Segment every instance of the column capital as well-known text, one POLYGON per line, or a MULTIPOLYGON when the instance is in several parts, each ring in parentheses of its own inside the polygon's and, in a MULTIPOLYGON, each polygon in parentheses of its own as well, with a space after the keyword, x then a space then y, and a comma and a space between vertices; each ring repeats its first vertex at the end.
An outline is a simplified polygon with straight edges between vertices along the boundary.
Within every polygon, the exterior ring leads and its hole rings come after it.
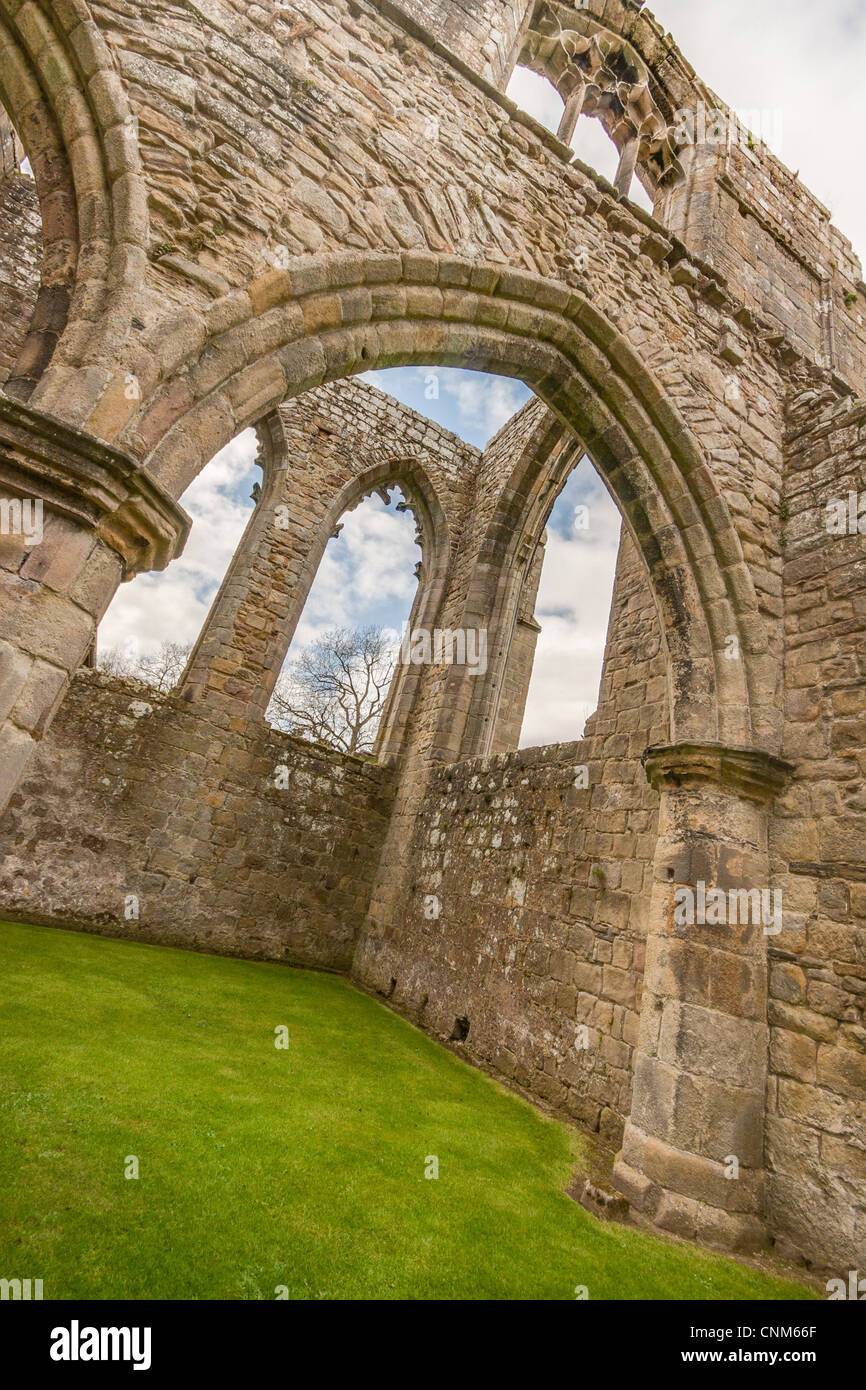
POLYGON ((164 569, 184 548, 192 520, 137 460, 101 441, 0 391, 0 496, 41 501, 48 513, 58 514, 84 530, 92 530, 123 558, 127 580, 142 571, 164 569))
POLYGON ((671 745, 656 745, 645 750, 642 761, 649 782, 657 790, 685 789, 711 786, 760 802, 770 802, 784 789, 794 770, 793 764, 760 748, 709 743, 682 743, 671 745))

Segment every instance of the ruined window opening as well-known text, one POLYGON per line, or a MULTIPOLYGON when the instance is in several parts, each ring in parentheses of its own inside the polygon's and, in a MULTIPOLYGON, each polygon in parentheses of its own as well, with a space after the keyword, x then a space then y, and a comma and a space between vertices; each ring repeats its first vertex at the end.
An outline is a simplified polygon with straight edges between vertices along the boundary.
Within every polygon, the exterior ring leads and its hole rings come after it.
MULTIPOLYGON (((506 591, 487 614, 485 671, 472 680, 472 699, 480 698, 481 738, 493 739, 492 747, 475 748, 472 733, 462 757, 481 752, 505 752, 523 745, 548 745, 580 738, 586 719, 596 708, 610 612, 621 525, 619 510, 574 437, 569 435, 557 448, 559 480, 548 504, 549 546, 539 545, 534 558, 517 556, 501 575, 506 591), (540 610, 535 609, 540 576, 543 580, 540 610), (582 607, 582 620, 567 604, 582 607), (534 673, 530 682, 537 640, 539 644, 534 673)), ((464 370, 420 367, 372 373, 366 379, 481 450, 505 451, 516 465, 545 412, 523 381, 464 370), (520 421, 528 410, 526 429, 520 421)), ((526 542, 535 548, 539 532, 534 528, 526 542)))
POLYGON ((268 709, 268 719, 275 728, 355 754, 373 754, 395 675, 401 641, 412 612, 423 575, 422 533, 410 500, 397 483, 385 483, 360 497, 342 516, 328 542, 307 597, 268 709))
POLYGON ((578 158, 648 212, 653 212, 653 201, 636 174, 638 145, 627 140, 620 150, 600 118, 601 111, 585 112, 583 108, 585 93, 581 86, 566 101, 549 78, 528 67, 517 66, 505 93, 522 108, 569 146, 578 158))
POLYGON ((506 677, 512 683, 513 728, 498 730, 498 737, 525 747, 569 742, 582 737, 587 719, 596 711, 610 617, 621 526, 620 513, 586 454, 568 477, 549 514, 545 534, 529 566, 506 677), (519 692, 526 689, 525 709, 520 709, 519 692), (522 728, 516 728, 516 720, 522 713, 522 728), (527 664, 531 672, 527 683, 527 664))
POLYGON ((179 501, 192 518, 193 526, 184 552, 164 572, 145 572, 121 586, 102 620, 97 635, 95 664, 109 674, 141 680, 165 690, 177 685, 189 655, 206 622, 212 604, 225 577, 261 491, 261 465, 258 459, 259 443, 254 429, 245 429, 207 464, 179 501))

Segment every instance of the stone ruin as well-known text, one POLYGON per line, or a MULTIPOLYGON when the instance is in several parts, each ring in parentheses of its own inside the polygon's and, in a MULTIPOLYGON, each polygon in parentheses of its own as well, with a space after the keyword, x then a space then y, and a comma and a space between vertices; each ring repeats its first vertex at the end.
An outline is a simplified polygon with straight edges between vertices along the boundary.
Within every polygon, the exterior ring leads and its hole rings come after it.
POLYGON ((153 0, 0 0, 0 381, 0 916, 342 971, 472 1059, 616 1147, 613 1183, 641 1222, 724 1249, 776 1251, 842 1271, 866 1260, 866 406, 866 291, 858 258, 818 201, 752 133, 682 139, 682 114, 727 111, 637 0, 400 0, 153 0), (264 713, 328 537, 347 506, 399 484, 417 520, 423 555, 412 625, 487 633, 489 660, 482 676, 456 664, 398 667, 373 759, 352 758, 272 730, 264 713), (97 625, 119 584, 178 556, 190 525, 177 500, 213 455, 249 425, 258 429, 263 491, 179 687, 152 698, 87 667, 97 625), (516 751, 538 626, 533 617, 546 519, 559 490, 586 452, 621 510, 623 528, 599 704, 578 743, 516 751), (352 376, 405 364, 464 366, 521 378, 537 397, 480 453, 352 376), (546 76, 566 101, 559 135, 548 133, 503 93, 516 64, 546 76), (599 119, 621 154, 613 185, 575 158, 568 144, 580 114, 599 119), (688 894, 782 903, 780 914, 681 917, 688 894), (636 178, 653 201, 653 216, 629 198, 636 178))

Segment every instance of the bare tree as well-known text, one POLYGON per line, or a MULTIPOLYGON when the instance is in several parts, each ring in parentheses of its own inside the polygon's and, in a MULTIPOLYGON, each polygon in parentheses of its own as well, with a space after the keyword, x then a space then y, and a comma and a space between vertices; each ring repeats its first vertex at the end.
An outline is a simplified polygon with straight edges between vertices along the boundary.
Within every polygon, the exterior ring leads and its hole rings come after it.
POLYGON ((308 647, 285 669, 276 686, 268 714, 273 725, 287 732, 355 754, 372 751, 395 664, 396 652, 382 629, 370 627, 356 630, 333 628, 308 647))
POLYGON ((191 644, 182 644, 164 640, 157 652, 142 656, 126 656, 117 648, 108 648, 97 654, 97 668, 110 675, 138 681, 161 693, 166 693, 177 684, 187 663, 192 648, 191 644))

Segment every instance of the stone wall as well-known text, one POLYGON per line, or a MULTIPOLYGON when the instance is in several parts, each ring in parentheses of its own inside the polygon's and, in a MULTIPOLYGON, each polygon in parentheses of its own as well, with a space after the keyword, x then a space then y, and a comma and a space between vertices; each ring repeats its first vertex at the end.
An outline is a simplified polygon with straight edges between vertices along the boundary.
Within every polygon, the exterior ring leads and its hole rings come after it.
MULTIPOLYGON (((637 1213, 673 1233, 752 1251, 774 1234, 812 1258, 859 1261, 863 1248, 863 675, 862 530, 831 542, 817 519, 824 489, 862 491, 863 288, 857 258, 814 199, 763 149, 673 151, 665 126, 679 108, 713 97, 640 0, 590 0, 578 10, 546 0, 529 12, 522 0, 298 1, 289 8, 220 0, 131 5, 122 0, 1 6, 10 119, 26 138, 42 207, 45 257, 31 328, 0 402, 2 495, 45 501, 45 540, 5 536, 0 547, 0 807, 10 799, 0 890, 5 911, 142 937, 349 970, 488 1063, 623 1143, 614 1179, 637 1213), (463 449, 416 500, 436 544, 418 595, 441 626, 490 629, 493 662, 486 677, 430 667, 402 679, 389 711, 388 767, 353 763, 270 732, 261 710, 328 532, 366 479, 348 444, 304 395, 324 387, 325 417, 363 399, 332 384, 375 367, 459 365, 522 378, 540 397, 479 456, 463 449), (598 712, 578 747, 484 758, 515 732, 529 661, 512 635, 527 606, 548 508, 582 450, 590 455, 624 516, 625 532, 598 712), (180 693, 145 709, 136 693, 84 675, 63 695, 120 580, 171 562, 189 529, 176 500, 216 451, 251 424, 269 447, 263 495, 180 693), (622 151, 615 189, 498 91, 518 51, 574 96, 578 49, 600 77, 588 100, 622 151), (750 893, 778 885, 786 898, 784 931, 768 939, 758 921, 701 928, 674 920, 675 895, 703 879, 750 893), (627 200, 633 168, 656 196, 657 221, 627 200), (293 523, 281 546, 267 508, 281 497, 293 523), (576 1063, 567 1034, 586 1024, 590 1046, 576 1063), (282 756, 293 792, 270 784, 282 756), (723 1170, 728 1154, 743 1159, 737 1184, 723 1170), (119 915, 130 894, 139 899, 139 918, 119 915)), ((364 475, 385 482, 390 459, 364 475)))
POLYGON ((820 361, 858 388, 866 382, 866 291, 862 279, 862 267, 848 239, 832 224, 829 213, 765 145, 756 142, 753 149, 738 140, 734 144, 697 146, 682 152, 687 178, 663 197, 656 213, 699 254, 712 262, 738 296, 786 333, 801 351, 820 361))
POLYGON ((0 385, 6 381, 22 346, 37 298, 42 254, 41 218, 35 184, 31 178, 16 169, 6 172, 0 180, 0 321, 4 326, 0 350, 0 385))
POLYGON ((0 890, 5 915, 224 954, 271 959, 346 971, 363 918, 389 809, 389 773, 381 766, 290 738, 256 721, 230 731, 174 698, 158 697, 146 688, 82 670, 26 781, 4 815, 0 890), (126 917, 128 895, 138 898, 137 916, 126 917))
POLYGON ((512 69, 516 38, 525 14, 532 6, 534 0, 397 0, 397 3, 381 5, 383 10, 393 9, 415 21, 482 76, 498 87, 506 84, 512 69))
POLYGON ((464 761, 437 769, 416 808, 408 859, 411 869, 398 929, 383 942, 362 936, 354 966, 355 976, 379 989, 434 1034, 463 1041, 467 1054, 612 1140, 618 1140, 630 1106, 632 1051, 637 1038, 657 800, 640 766, 643 749, 668 737, 669 712, 659 624, 643 565, 630 539, 622 539, 598 708, 582 741, 464 761))
POLYGON ((778 801, 770 838, 777 883, 784 893, 784 930, 770 941, 770 1085, 767 1125, 769 1192, 773 1223, 801 1250, 845 1251, 854 1265, 866 1247, 866 918, 866 585, 865 520, 858 533, 829 534, 827 503, 866 497, 866 408, 806 390, 792 402, 789 426, 785 580, 786 602, 786 744, 798 767, 791 789, 778 801))

